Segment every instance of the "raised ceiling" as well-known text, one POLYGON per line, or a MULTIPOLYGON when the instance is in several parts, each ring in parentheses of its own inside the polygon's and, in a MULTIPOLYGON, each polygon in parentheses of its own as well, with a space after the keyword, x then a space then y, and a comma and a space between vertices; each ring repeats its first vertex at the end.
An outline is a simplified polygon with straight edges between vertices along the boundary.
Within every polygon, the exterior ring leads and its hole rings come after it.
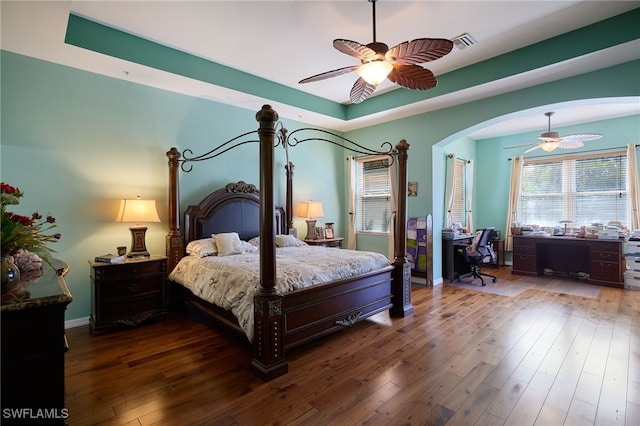
MULTIPOLYGON (((550 64, 528 64, 527 68, 499 79, 494 83, 475 84, 449 92, 442 90, 435 95, 409 93, 390 84, 382 84, 372 98, 359 105, 349 105, 348 94, 356 78, 355 73, 301 86, 299 80, 317 73, 354 64, 354 59, 333 49, 333 38, 346 38, 366 44, 372 41, 371 4, 367 1, 237 1, 4 1, 0 3, 2 23, 2 49, 88 71, 254 110, 264 103, 271 103, 282 116, 340 130, 347 130, 486 97, 509 88, 526 87, 640 58, 640 42, 638 37, 595 51, 579 53, 550 64), (133 56, 121 59, 97 48, 65 39, 70 14, 202 59, 218 66, 217 74, 203 79, 150 66, 133 56), (245 85, 223 82, 234 69, 273 83, 274 97, 256 91, 258 79, 245 85), (325 104, 339 113, 328 113, 314 104, 325 104), (291 103, 283 93, 291 93, 291 103), (380 107, 383 101, 392 107, 380 107)), ((377 5, 377 40, 392 46, 403 41, 421 37, 452 38, 464 33, 470 34, 478 43, 425 65, 443 79, 455 71, 587 26, 638 8, 640 1, 411 1, 378 0, 377 5)), ((554 126, 640 113, 638 99, 628 99, 623 102, 607 102, 606 110, 600 105, 582 106, 578 115, 570 108, 554 117, 554 126)), ((515 130, 506 130, 506 122, 475 134, 478 138, 511 132, 533 130, 545 127, 540 111, 532 111, 531 115, 521 116, 515 130)))

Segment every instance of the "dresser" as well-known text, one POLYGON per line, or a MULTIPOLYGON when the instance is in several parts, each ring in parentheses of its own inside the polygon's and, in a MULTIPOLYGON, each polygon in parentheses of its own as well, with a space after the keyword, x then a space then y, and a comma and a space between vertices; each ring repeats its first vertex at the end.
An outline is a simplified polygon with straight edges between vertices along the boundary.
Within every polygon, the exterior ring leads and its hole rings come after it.
POLYGON ((22 273, 20 282, 13 288, 1 294, 1 388, 2 424, 65 424, 69 412, 64 408, 65 394, 65 364, 64 355, 68 348, 65 335, 64 316, 67 305, 72 301, 72 296, 67 287, 64 277, 68 269, 67 265, 60 260, 52 259, 52 266, 44 264, 41 271, 22 273), (47 416, 45 420, 38 416, 47 416))
POLYGON ((134 327, 150 319, 164 318, 168 312, 167 265, 168 258, 164 256, 153 255, 149 257, 131 258, 122 263, 113 264, 100 262, 90 261, 92 313, 90 319, 90 328, 94 334, 98 334, 124 327, 134 327))
POLYGON ((585 278, 589 283, 622 288, 624 283, 625 261, 623 251, 624 240, 604 240, 557 236, 544 237, 540 236, 513 236, 513 262, 512 273, 524 275, 539 275, 545 273, 553 273, 580 278, 585 278))

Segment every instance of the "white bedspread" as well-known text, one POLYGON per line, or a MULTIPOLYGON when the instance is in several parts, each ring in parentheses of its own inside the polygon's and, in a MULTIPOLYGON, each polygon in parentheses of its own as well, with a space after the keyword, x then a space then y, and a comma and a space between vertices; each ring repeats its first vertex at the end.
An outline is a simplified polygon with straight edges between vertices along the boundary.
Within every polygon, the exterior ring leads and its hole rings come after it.
MULTIPOLYGON (((253 299, 259 288, 259 253, 249 253, 221 257, 215 256, 203 257, 187 256, 183 258, 169 275, 169 279, 182 285, 191 290, 193 294, 218 306, 233 312, 250 341, 253 337, 253 299)), ((382 268, 390 264, 389 260, 382 254, 371 252, 347 250, 314 246, 276 248, 276 287, 282 293, 360 274, 382 268)))

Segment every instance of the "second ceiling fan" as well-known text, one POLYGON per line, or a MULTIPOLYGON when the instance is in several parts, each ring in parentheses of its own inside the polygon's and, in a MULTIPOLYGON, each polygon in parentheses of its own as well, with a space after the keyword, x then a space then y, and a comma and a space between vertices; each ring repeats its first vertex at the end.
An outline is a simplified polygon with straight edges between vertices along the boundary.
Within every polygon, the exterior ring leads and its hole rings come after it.
POLYGON ((298 83, 306 83, 318 81, 348 73, 356 70, 359 76, 350 93, 351 102, 355 104, 363 102, 374 92, 377 86, 387 78, 392 82, 408 89, 421 90, 431 89, 437 85, 437 80, 433 73, 417 64, 433 61, 446 55, 453 49, 453 42, 447 39, 433 38, 422 38, 403 42, 389 49, 387 45, 376 41, 376 26, 375 4, 377 0, 367 0, 372 3, 373 13, 373 42, 366 45, 353 41, 344 39, 334 39, 333 44, 334 48, 361 61, 361 65, 354 65, 325 72, 303 79, 298 83))
POLYGON ((548 119, 548 131, 541 134, 537 142, 530 143, 507 147, 503 149, 509 149, 527 146, 533 146, 523 152, 525 154, 540 148, 547 152, 551 152, 558 148, 567 149, 579 148, 584 146, 584 142, 599 139, 604 136, 600 134, 588 133, 573 134, 564 136, 560 136, 558 132, 552 132, 550 123, 553 112, 547 112, 544 114, 548 119))

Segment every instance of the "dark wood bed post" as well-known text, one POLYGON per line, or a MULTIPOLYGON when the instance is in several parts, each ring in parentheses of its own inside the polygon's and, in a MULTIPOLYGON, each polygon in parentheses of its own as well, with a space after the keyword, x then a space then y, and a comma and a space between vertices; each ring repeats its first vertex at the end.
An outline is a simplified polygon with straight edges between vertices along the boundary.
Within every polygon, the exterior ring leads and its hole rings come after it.
MULTIPOLYGON (((292 199, 293 189, 293 184, 292 184, 295 166, 291 161, 285 166, 286 172, 286 180, 287 184, 286 193, 286 227, 287 225, 286 233, 290 234, 293 228, 293 203, 292 199)), ((287 143, 286 141, 283 143, 287 143)))
POLYGON ((181 156, 180 152, 173 146, 166 154, 168 158, 169 172, 169 207, 168 211, 169 229, 166 239, 166 254, 168 257, 168 270, 171 271, 177 264, 184 254, 184 238, 180 231, 179 220, 179 195, 178 191, 179 187, 178 183, 179 169, 179 160, 181 156))
POLYGON ((264 105, 256 115, 256 119, 259 123, 258 133, 260 144, 260 274, 260 288, 254 299, 254 337, 253 341, 254 355, 252 365, 259 377, 266 381, 287 373, 288 367, 284 352, 284 333, 283 300, 276 288, 276 256, 274 210, 274 152, 275 130, 278 114, 268 105, 264 105))
POLYGON ((396 145, 398 166, 397 193, 398 199, 396 216, 394 254, 393 289, 393 306, 390 311, 391 315, 395 316, 404 317, 413 315, 414 309, 411 300, 411 265, 406 256, 407 198, 407 166, 408 152, 410 145, 403 139, 396 145))

